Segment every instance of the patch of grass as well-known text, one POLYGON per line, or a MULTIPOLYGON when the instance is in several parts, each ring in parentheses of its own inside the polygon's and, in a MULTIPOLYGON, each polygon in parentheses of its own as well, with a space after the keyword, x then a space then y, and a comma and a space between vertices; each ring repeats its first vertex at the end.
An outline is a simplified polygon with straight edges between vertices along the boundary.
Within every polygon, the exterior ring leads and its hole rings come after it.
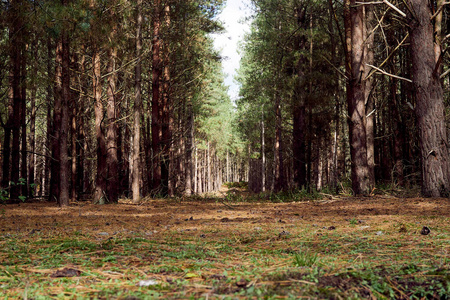
POLYGON ((318 264, 319 262, 318 254, 316 253, 312 253, 308 251, 302 251, 294 254, 294 266, 301 267, 311 267, 318 264))
MULTIPOLYGON (((239 217, 239 222, 221 222, 217 216, 198 218, 189 210, 181 217, 172 218, 172 202, 167 209, 167 223, 144 223, 141 216, 131 229, 119 231, 129 220, 103 228, 96 225, 92 232, 88 229, 65 231, 42 228, 40 232, 31 234, 29 229, 2 234, 0 240, 0 298, 5 299, 200 299, 208 298, 227 299, 297 299, 301 296, 322 299, 362 299, 366 298, 389 299, 446 299, 450 293, 450 224, 445 216, 428 217, 404 215, 372 216, 361 217, 369 227, 363 230, 348 217, 359 216, 364 213, 349 212, 345 217, 323 215, 306 215, 303 210, 309 207, 329 209, 329 204, 306 203, 284 204, 260 203, 241 203, 230 209, 210 202, 212 214, 220 210, 220 216, 239 217), (63 268, 72 268, 81 271, 80 276, 61 278, 51 277, 54 272, 63 268), (419 234, 422 222, 431 227, 432 233, 426 237, 419 234), (99 236, 97 232, 110 230, 111 226, 118 226, 118 234, 99 236), (156 285, 141 287, 138 282, 151 279, 157 281, 156 285), (267 207, 272 208, 256 217, 256 213, 267 207), (181 221, 192 214, 194 222, 181 221), (399 224, 405 224, 407 232, 401 231, 399 224), (151 236, 145 235, 149 230, 156 231, 151 236), (246 213, 252 217, 247 222, 246 213), (245 207, 243 211, 237 211, 241 206, 245 207), (332 223, 334 230, 328 228, 332 223)), ((200 210, 209 203, 202 201, 188 205, 200 210)), ((150 202, 142 205, 149 205, 149 212, 153 209, 150 202)), ((183 203, 177 209, 184 210, 183 203)))

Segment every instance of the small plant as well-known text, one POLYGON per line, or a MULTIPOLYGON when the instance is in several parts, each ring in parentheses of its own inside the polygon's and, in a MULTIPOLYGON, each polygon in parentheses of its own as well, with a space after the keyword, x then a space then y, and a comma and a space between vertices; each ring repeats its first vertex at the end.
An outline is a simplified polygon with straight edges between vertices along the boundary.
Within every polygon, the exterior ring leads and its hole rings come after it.
POLYGON ((8 200, 9 200, 9 194, 7 190, 2 188, 0 190, 0 203, 4 203, 3 204, 8 200))
POLYGON ((350 218, 350 224, 353 225, 357 225, 358 224, 358 220, 356 218, 352 218, 351 220, 350 218))
POLYGON ((318 257, 317 253, 313 253, 306 251, 307 252, 302 252, 294 254, 294 266, 301 267, 311 267, 317 264, 318 262, 318 257))

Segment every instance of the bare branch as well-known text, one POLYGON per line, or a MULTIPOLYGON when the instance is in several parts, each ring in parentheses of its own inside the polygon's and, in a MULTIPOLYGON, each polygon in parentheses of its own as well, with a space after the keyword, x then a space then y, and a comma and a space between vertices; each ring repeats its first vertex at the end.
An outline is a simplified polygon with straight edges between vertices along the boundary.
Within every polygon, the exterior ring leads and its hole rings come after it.
POLYGON ((361 5, 370 5, 379 4, 383 4, 383 1, 369 2, 357 2, 359 1, 355 2, 356 4, 361 5))
POLYGON ((403 17, 405 18, 406 16, 406 14, 399 9, 394 5, 387 0, 382 0, 384 1, 365 2, 354 2, 358 5, 367 5, 382 4, 384 3, 390 7, 398 13, 403 17))
POLYGON ((442 10, 444 6, 450 4, 450 2, 445 2, 441 4, 433 15, 430 19, 431 20, 433 20, 442 10))
POLYGON ((393 9, 403 17, 405 18, 406 17, 406 13, 403 12, 387 0, 383 0, 383 4, 384 3, 393 9))
POLYGON ((368 66, 387 76, 406 81, 412 83, 412 80, 406 78, 391 74, 381 69, 369 64, 365 64, 368 66))
POLYGON ((329 61, 326 57, 322 55, 322 56, 328 64, 334 68, 338 73, 346 79, 348 79, 348 77, 340 70, 329 61))
MULTIPOLYGON (((405 42, 409 35, 409 33, 407 33, 405 37, 403 39, 389 55, 379 66, 380 67, 381 67, 388 62, 393 55, 404 42, 405 42)), ((365 79, 367 80, 369 78, 376 72, 374 67, 374 70, 373 70, 367 75, 365 79)))
POLYGON ((443 78, 450 73, 450 69, 448 69, 448 70, 441 74, 440 76, 441 80, 443 78))

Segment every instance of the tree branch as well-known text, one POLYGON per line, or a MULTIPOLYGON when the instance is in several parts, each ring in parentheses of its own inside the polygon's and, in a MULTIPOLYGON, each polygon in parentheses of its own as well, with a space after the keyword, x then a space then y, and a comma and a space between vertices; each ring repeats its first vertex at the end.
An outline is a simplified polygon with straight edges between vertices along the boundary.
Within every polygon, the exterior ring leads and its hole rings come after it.
POLYGON ((439 56, 438 61, 436 63, 433 73, 434 77, 439 71, 439 69, 442 63, 443 57, 447 51, 448 49, 447 47, 443 52, 442 50, 439 56))
MULTIPOLYGON (((393 55, 404 42, 405 42, 409 35, 409 33, 407 33, 405 37, 403 39, 389 55, 379 66, 380 67, 381 67, 388 62, 393 55)), ((374 68, 375 70, 374 70, 367 75, 366 80, 372 76, 374 74, 376 69, 374 68)))
POLYGON ((450 69, 448 69, 448 70, 444 72, 444 73, 440 75, 440 79, 444 78, 444 77, 450 73, 450 69))
POLYGON ((450 2, 443 2, 445 3, 441 3, 443 4, 439 6, 439 7, 430 19, 431 20, 433 20, 442 10, 444 6, 450 4, 450 2))
POLYGON ((384 3, 390 7, 398 13, 403 17, 406 18, 406 13, 403 12, 387 0, 383 0, 383 4, 384 3))
POLYGON ((384 3, 394 10, 403 17, 406 18, 406 14, 399 9, 394 5, 387 0, 382 0, 384 1, 366 2, 355 2, 356 4, 361 5, 367 5, 380 4, 384 3))
POLYGON ((412 80, 406 78, 391 74, 381 69, 369 64, 365 64, 368 66, 387 76, 406 81, 412 83, 412 80))

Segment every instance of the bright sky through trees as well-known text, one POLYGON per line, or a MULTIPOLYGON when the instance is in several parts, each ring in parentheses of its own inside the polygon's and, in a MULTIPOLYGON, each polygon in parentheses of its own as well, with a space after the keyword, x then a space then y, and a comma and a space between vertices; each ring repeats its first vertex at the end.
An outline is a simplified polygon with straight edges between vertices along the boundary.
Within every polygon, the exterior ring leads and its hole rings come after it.
POLYGON ((214 42, 216 49, 221 50, 222 54, 225 58, 222 63, 224 71, 226 75, 225 84, 230 87, 229 92, 228 92, 233 102, 237 99, 239 91, 238 85, 234 82, 233 77, 239 67, 240 56, 238 52, 238 43, 244 38, 244 33, 249 31, 249 27, 248 22, 244 22, 244 18, 250 16, 250 0, 227 0, 226 6, 218 17, 224 24, 226 32, 222 34, 215 34, 214 37, 215 42, 214 42))

